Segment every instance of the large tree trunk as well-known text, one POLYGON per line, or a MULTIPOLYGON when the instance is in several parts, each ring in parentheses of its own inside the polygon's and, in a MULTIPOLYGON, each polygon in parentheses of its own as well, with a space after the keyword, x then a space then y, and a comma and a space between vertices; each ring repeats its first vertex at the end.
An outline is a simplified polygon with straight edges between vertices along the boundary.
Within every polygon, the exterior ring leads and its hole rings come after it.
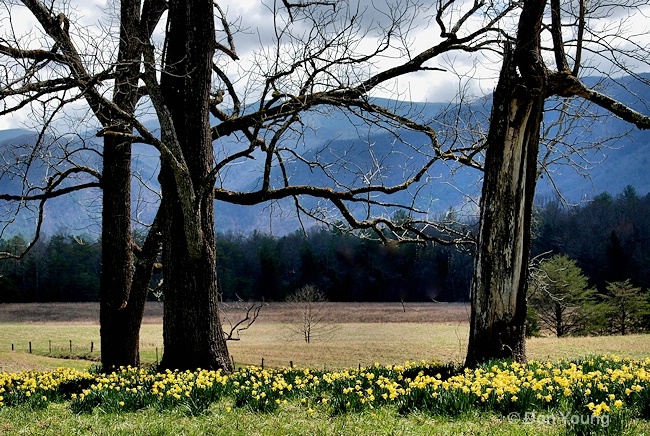
MULTIPOLYGON (((172 369, 192 369, 199 368, 232 370, 227 348, 218 314, 218 297, 216 283, 216 257, 214 223, 213 177, 210 177, 214 159, 209 120, 209 98, 214 38, 213 6, 211 0, 171 1, 169 7, 169 28, 167 36, 167 55, 161 83, 164 101, 171 114, 175 135, 182 153, 176 160, 185 162, 190 180, 180 180, 177 166, 167 158, 162 160, 160 179, 164 202, 165 217, 163 251, 163 272, 164 318, 163 324, 164 354, 160 367, 172 369)), ((163 142, 175 141, 164 128, 162 134, 163 142)))
POLYGON ((512 358, 518 361, 525 361, 525 337, 526 297, 530 243, 530 229, 537 168, 537 158, 547 79, 546 69, 542 62, 539 37, 545 2, 541 0, 526 1, 520 19, 516 48, 513 52, 506 46, 502 71, 494 95, 490 126, 488 136, 481 204, 480 224, 471 292, 471 326, 466 365, 471 366, 492 359, 512 358))
MULTIPOLYGON (((102 179, 103 199, 102 226, 102 273, 100 283, 100 331, 103 371, 110 371, 120 366, 140 366, 139 334, 152 272, 159 250, 161 236, 160 229, 163 213, 159 211, 136 262, 133 261, 132 232, 130 223, 131 203, 131 142, 111 133, 131 135, 133 127, 124 118, 123 114, 114 114, 112 108, 98 105, 94 111, 105 129, 102 179)), ((150 38, 156 25, 166 8, 165 2, 159 1, 123 0, 120 4, 120 41, 115 76, 114 104, 124 113, 134 115, 139 95, 139 86, 142 50, 142 44, 150 38)))
POLYGON ((109 371, 122 365, 139 365, 138 344, 129 340, 136 334, 133 329, 139 330, 140 325, 133 325, 129 304, 133 268, 131 252, 130 201, 130 144, 120 143, 110 138, 105 138, 103 181, 102 246, 102 269, 100 283, 100 320, 101 360, 104 371, 109 371))
MULTIPOLYGON (((131 282, 134 268, 132 259, 130 214, 131 198, 131 143, 118 137, 107 135, 104 140, 102 185, 103 193, 102 218, 102 270, 100 282, 100 318, 101 360, 104 371, 110 371, 119 366, 138 366, 140 362, 139 357, 139 333, 142 316, 141 310, 133 299, 144 302, 144 297, 131 293, 131 282)), ((139 1, 122 1, 121 6, 121 31, 114 99, 115 104, 127 113, 134 113, 137 96, 139 69, 139 44, 136 37, 139 9, 139 1)), ((102 123, 114 131, 131 134, 131 125, 114 125, 113 117, 109 114, 102 123)))

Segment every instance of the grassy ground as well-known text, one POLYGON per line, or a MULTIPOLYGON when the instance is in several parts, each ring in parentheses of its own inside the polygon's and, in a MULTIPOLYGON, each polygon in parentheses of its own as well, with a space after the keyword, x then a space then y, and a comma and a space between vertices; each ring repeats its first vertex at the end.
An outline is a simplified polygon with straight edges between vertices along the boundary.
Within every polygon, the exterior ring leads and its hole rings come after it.
MULTIPOLYGON (((469 305, 463 303, 345 303, 323 302, 324 310, 327 315, 327 320, 333 322, 462 322, 469 322, 470 310, 469 305)), ((0 304, 0 323, 78 323, 99 324, 99 303, 18 303, 16 304, 0 304)), ((284 323, 293 321, 300 317, 300 308, 286 303, 264 303, 258 321, 260 323, 284 323)), ((143 324, 161 324, 163 313, 162 303, 157 302, 148 302, 145 307, 143 324)), ((236 317, 239 304, 229 303, 221 308, 236 317)))
MULTIPOLYGON (((185 416, 181 410, 164 412, 146 409, 135 413, 107 414, 98 409, 90 414, 75 415, 65 402, 36 410, 20 407, 0 407, 0 434, 13 434, 186 435, 222 434, 235 435, 336 434, 483 435, 563 435, 563 426, 507 420, 502 417, 475 414, 454 419, 439 418, 419 413, 401 415, 389 407, 332 417, 321 410, 309 415, 297 403, 284 405, 275 413, 261 414, 235 408, 231 410, 221 403, 213 404, 207 414, 196 417, 185 416)), ((462 362, 467 344, 469 308, 464 305, 413 304, 348 304, 330 303, 328 322, 336 327, 328 339, 306 344, 290 331, 298 312, 281 304, 266 305, 256 325, 241 334, 241 340, 228 343, 237 364, 261 364, 261 358, 269 366, 287 366, 291 360, 295 366, 334 369, 374 363, 391 364, 423 359, 462 362)), ((97 304, 53 305, 0 305, 0 371, 13 372, 28 369, 44 370, 59 367, 87 368, 96 362, 84 360, 58 359, 48 356, 87 355, 96 359, 99 355, 99 334, 97 304), (73 353, 69 352, 69 340, 73 340, 73 353), (28 353, 31 340, 33 354, 28 353), (91 341, 94 349, 90 355, 91 341)), ((606 353, 645 359, 650 345, 650 334, 591 338, 533 338, 527 342, 528 356, 533 359, 552 360, 606 353)), ((161 309, 159 303, 148 306, 141 334, 142 360, 152 362, 162 355, 161 309)), ((650 425, 645 421, 633 421, 626 434, 650 434, 650 425)))
MULTIPOLYGON (((266 366, 288 366, 290 361, 296 366, 335 369, 378 363, 385 364, 402 363, 407 360, 432 360, 462 362, 466 350, 468 334, 468 306, 460 304, 441 304, 431 303, 402 305, 398 303, 329 303, 328 322, 335 328, 325 339, 306 344, 294 330, 295 325, 291 321, 299 318, 299 313, 287 305, 276 303, 264 307, 258 320, 250 329, 241 333, 241 340, 229 342, 229 349, 237 364, 261 364, 263 358, 266 366)), ((94 363, 85 361, 52 359, 43 356, 88 356, 95 359, 99 357, 99 326, 96 319, 97 304, 41 304, 37 305, 0 305, 0 371, 16 371, 22 369, 48 369, 59 366, 82 367, 94 363), (28 354, 30 340, 35 357, 28 354), (73 353, 68 349, 73 340, 73 353), (93 342, 93 354, 89 352, 93 342)), ((527 343, 528 356, 532 359, 553 360, 596 354, 611 353, 638 358, 646 357, 650 344, 650 335, 619 336, 578 338, 532 338, 527 343)), ((158 302, 148 306, 141 334, 141 350, 143 362, 155 362, 162 354, 162 314, 158 302)))
MULTIPOLYGON (((54 404, 43 410, 31 411, 19 408, 7 408, 0 411, 0 433, 4 435, 44 434, 59 435, 218 435, 246 436, 265 435, 458 435, 515 436, 543 434, 549 436, 562 434, 561 427, 534 423, 511 422, 494 416, 471 415, 452 420, 439 418, 417 413, 404 416, 389 408, 383 408, 370 412, 352 413, 333 417, 319 412, 309 416, 296 405, 289 405, 274 413, 256 415, 239 408, 226 413, 220 405, 215 405, 204 415, 197 417, 188 417, 178 411, 161 413, 153 410, 144 410, 140 412, 118 415, 96 412, 86 415, 75 415, 64 404, 54 404)), ((629 434, 641 434, 650 430, 644 423, 635 423, 629 434)))

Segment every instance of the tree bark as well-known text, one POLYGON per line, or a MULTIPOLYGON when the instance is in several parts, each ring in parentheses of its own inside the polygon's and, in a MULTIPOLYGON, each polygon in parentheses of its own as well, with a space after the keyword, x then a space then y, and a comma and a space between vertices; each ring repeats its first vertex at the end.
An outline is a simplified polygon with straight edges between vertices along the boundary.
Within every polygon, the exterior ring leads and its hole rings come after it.
POLYGON ((170 1, 165 65, 161 79, 161 87, 165 104, 169 110, 173 123, 174 132, 162 129, 162 142, 178 140, 182 156, 175 156, 176 161, 185 163, 190 178, 182 179, 178 173, 180 167, 164 157, 161 167, 160 180, 164 200, 163 277, 164 313, 163 328, 164 352, 161 367, 167 369, 222 369, 230 372, 232 368, 218 312, 218 299, 216 275, 216 256, 214 226, 214 182, 210 176, 214 160, 209 119, 209 97, 214 39, 213 5, 210 0, 170 1))
POLYGON ((493 359, 511 358, 517 361, 525 361, 525 332, 527 280, 531 237, 530 228, 536 179, 539 139, 547 81, 546 69, 541 58, 540 36, 545 0, 525 1, 520 19, 515 51, 506 46, 502 70, 494 95, 490 126, 488 134, 477 251, 471 288, 471 323, 466 365, 471 366, 493 359))
POLYGON ((164 0, 122 0, 120 4, 120 41, 118 49, 118 60, 115 71, 115 88, 112 101, 123 114, 116 114, 109 106, 97 105, 94 111, 105 129, 104 140, 102 185, 103 192, 102 217, 102 272, 100 282, 100 334, 103 371, 110 371, 121 366, 140 366, 139 334, 152 272, 159 250, 161 236, 160 231, 163 212, 159 211, 147 237, 137 261, 133 260, 132 230, 130 222, 131 206, 131 142, 111 133, 130 135, 133 129, 132 125, 124 120, 124 114, 134 115, 139 96, 139 84, 143 41, 149 41, 155 27, 166 8, 164 0))
MULTIPOLYGON (((131 143, 117 136, 107 135, 104 139, 102 185, 103 194, 102 207, 102 270, 100 282, 100 317, 101 363, 104 371, 110 371, 120 366, 138 366, 140 362, 139 357, 139 333, 142 315, 130 300, 134 297, 139 300, 143 296, 133 296, 131 290, 131 282, 134 270, 132 257, 130 213, 131 201, 131 143)), ((127 113, 134 114, 137 98, 139 63, 139 44, 136 37, 140 1, 121 1, 121 23, 120 40, 114 97, 114 103, 127 113)), ((117 132, 129 134, 133 127, 114 121, 108 113, 104 124, 117 132)))

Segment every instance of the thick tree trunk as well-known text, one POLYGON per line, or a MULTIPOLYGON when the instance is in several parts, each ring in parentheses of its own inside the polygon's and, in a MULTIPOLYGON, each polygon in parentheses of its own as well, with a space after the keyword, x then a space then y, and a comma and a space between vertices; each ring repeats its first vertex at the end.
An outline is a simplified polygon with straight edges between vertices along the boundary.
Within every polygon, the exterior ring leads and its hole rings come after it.
MULTIPOLYGON (((112 109, 99 105, 95 111, 105 130, 102 183, 103 192, 102 235, 102 272, 100 284, 100 330, 103 371, 109 371, 120 366, 136 366, 140 365, 139 350, 139 335, 150 279, 159 250, 161 236, 160 231, 162 212, 158 213, 134 267, 130 219, 131 207, 131 143, 109 132, 132 134, 132 126, 124 120, 123 115, 112 113, 112 109)), ((112 102, 123 112, 133 115, 138 99, 142 49, 142 44, 150 38, 156 25, 166 8, 166 3, 136 0, 121 0, 120 5, 120 40, 117 65, 115 71, 115 89, 112 102)))
MULTIPOLYGON (((131 143, 118 137, 107 135, 104 140, 102 187, 103 191, 102 220, 102 270, 100 282, 100 319, 101 359, 104 372, 120 366, 138 366, 140 362, 139 357, 139 333, 142 316, 141 309, 137 306, 144 296, 131 294, 131 282, 134 268, 132 258, 130 212, 131 200, 131 143)), ((139 70, 139 47, 135 36, 139 11, 139 1, 122 1, 121 6, 121 19, 123 24, 121 28, 118 67, 116 71, 116 79, 114 99, 115 104, 128 113, 133 113, 135 109, 139 70)), ((131 133, 131 125, 113 125, 113 120, 109 113, 103 124, 113 130, 123 133, 131 133)))
MULTIPOLYGON (((211 0, 170 1, 169 8, 169 30, 167 36, 167 54, 161 84, 165 104, 171 113, 174 129, 182 154, 177 161, 185 161, 190 180, 180 180, 178 169, 169 159, 163 159, 160 178, 164 202, 165 218, 163 252, 163 271, 164 319, 163 324, 164 354, 160 367, 172 369, 194 369, 199 368, 232 370, 227 348, 218 314, 218 297, 216 283, 216 256, 214 226, 213 178, 209 176, 214 160, 209 120, 209 97, 214 37, 213 7, 211 0)), ((162 142, 174 140, 164 128, 162 142)))
POLYGON ((138 344, 132 344, 130 340, 139 330, 140 325, 134 327, 128 304, 130 294, 133 269, 131 247, 130 204, 130 144, 121 143, 110 138, 105 138, 103 181, 102 246, 102 269, 100 283, 100 319, 101 359, 104 370, 109 371, 122 365, 139 365, 138 344))
POLYGON ((520 19, 517 43, 514 53, 506 46, 502 71, 494 94, 490 128, 488 133, 477 252, 471 288, 471 326, 466 365, 471 366, 492 359, 512 358, 518 361, 525 361, 525 336, 526 298, 532 210, 536 180, 539 139, 547 79, 546 70, 541 58, 539 37, 545 2, 541 0, 526 1, 520 19))

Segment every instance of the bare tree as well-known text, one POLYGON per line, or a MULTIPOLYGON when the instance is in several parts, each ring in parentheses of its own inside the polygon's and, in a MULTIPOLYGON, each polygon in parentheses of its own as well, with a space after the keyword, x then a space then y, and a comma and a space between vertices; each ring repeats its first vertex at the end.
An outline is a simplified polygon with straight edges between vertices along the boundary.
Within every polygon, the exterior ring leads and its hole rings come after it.
MULTIPOLYGON (((214 255, 213 198, 244 205, 291 198, 299 216, 327 222, 335 209, 351 228, 369 229, 385 241, 432 240, 448 243, 469 238, 465 231, 428 232, 427 212, 415 203, 397 205, 388 195, 425 185, 430 167, 437 161, 460 162, 478 169, 478 149, 457 144, 447 147, 440 143, 435 130, 406 107, 377 104, 371 97, 371 91, 411 72, 440 70, 424 63, 450 51, 478 51, 496 42, 490 36, 510 7, 485 11, 478 5, 459 15, 454 29, 467 28, 470 15, 481 16, 486 25, 459 38, 457 33, 446 33, 438 44, 417 54, 411 54, 407 35, 413 19, 424 9, 418 2, 401 3, 370 11, 382 17, 381 25, 361 24, 365 11, 358 7, 320 2, 283 5, 269 10, 274 23, 270 43, 255 54, 252 63, 243 64, 235 48, 236 29, 216 2, 122 2, 118 21, 122 38, 114 38, 110 30, 100 36, 83 33, 64 3, 50 8, 35 0, 22 2, 36 20, 43 37, 37 40, 13 37, 3 38, 0 51, 8 66, 2 89, 6 115, 24 108, 46 107, 49 114, 66 114, 66 108, 83 103, 92 111, 84 120, 94 120, 109 152, 103 175, 87 171, 100 181, 85 185, 107 187, 113 170, 120 172, 114 197, 104 199, 105 239, 119 273, 106 278, 102 302, 111 313, 137 306, 134 297, 144 295, 132 287, 130 263, 132 246, 127 243, 126 196, 127 150, 134 141, 152 145, 160 154, 162 201, 153 239, 162 238, 165 310, 165 353, 161 366, 173 368, 231 368, 218 316, 214 255), (303 146, 305 137, 319 130, 308 119, 317 111, 351 121, 368 140, 359 146, 368 150, 373 133, 392 135, 395 147, 388 154, 401 157, 404 163, 391 173, 386 156, 371 155, 368 165, 349 162, 351 150, 338 150, 327 142, 317 150, 303 146), (263 164, 248 168, 259 181, 256 188, 243 191, 230 188, 228 174, 252 160, 263 164), (154 110, 161 129, 160 138, 144 126, 135 109, 143 95, 154 110), (376 70, 375 61, 401 51, 407 56, 393 68, 376 70), (327 182, 320 186, 293 177, 302 169, 320 174, 327 182), (395 225, 386 211, 402 206, 413 218, 395 225), (165 11, 167 16, 163 45, 155 45, 154 30, 165 11), (250 86, 240 89, 242 78, 234 72, 243 65, 250 86), (377 44, 365 51, 360 42, 369 35, 377 44), (302 202, 308 196, 319 200, 315 206, 302 202), (418 139, 407 139, 405 132, 414 133, 418 139), (246 97, 254 92, 254 104, 246 97)), ((39 201, 87 187, 83 184, 62 188, 56 177, 37 194, 21 193, 3 196, 2 200, 39 201)), ((134 315, 128 329, 121 331, 131 339, 136 338, 138 321, 134 315)), ((107 315, 101 336, 108 338, 111 323, 120 317, 107 315)), ((62 127, 51 117, 41 123, 42 130, 62 127)), ((151 254, 143 271, 151 271, 155 250, 135 250, 151 254)), ((77 173, 79 169, 68 171, 56 162, 49 166, 62 174, 77 173)), ((117 356, 106 361, 107 368, 128 360, 117 356)), ((13 11, 7 8, 3 19, 11 19, 13 11)))
MULTIPOLYGON (((244 205, 291 199, 299 217, 325 222, 341 218, 350 228, 365 229, 387 242, 434 240, 441 243, 466 242, 472 238, 465 230, 433 224, 417 196, 429 180, 432 166, 439 162, 485 170, 473 295, 472 327, 467 362, 471 364, 493 357, 524 358, 525 291, 533 192, 539 171, 537 162, 544 101, 551 96, 584 98, 645 129, 649 119, 580 82, 587 51, 594 56, 612 55, 608 62, 640 80, 632 68, 625 68, 619 54, 647 66, 646 47, 624 28, 611 38, 590 37, 589 19, 604 13, 644 7, 642 2, 629 0, 621 9, 598 3, 594 5, 550 2, 550 18, 545 14, 546 2, 438 2, 432 10, 414 0, 367 7, 345 3, 316 2, 286 3, 269 6, 270 34, 260 35, 260 49, 245 59, 236 50, 238 22, 232 22, 218 3, 205 0, 122 2, 118 23, 137 45, 137 51, 119 51, 120 41, 110 32, 84 37, 64 5, 48 7, 36 0, 22 1, 36 19, 43 37, 29 41, 34 47, 24 47, 25 39, 6 37, 0 41, 0 53, 5 64, 1 95, 7 104, 0 116, 29 106, 34 114, 43 106, 51 116, 83 100, 98 124, 98 134, 118 148, 136 142, 149 144, 160 153, 162 200, 159 221, 163 250, 165 313, 165 367, 231 369, 218 315, 214 246, 213 199, 244 205), (452 53, 502 53, 505 60, 496 90, 488 138, 447 134, 442 142, 432 121, 410 107, 373 99, 373 93, 410 73, 441 73, 433 61, 452 53), (351 159, 359 149, 337 149, 335 141, 323 141, 316 149, 306 140, 321 133, 311 120, 314 113, 323 113, 357 125, 364 164, 351 159), (415 52, 410 44, 415 19, 430 15, 440 35, 427 49, 415 52), (143 95, 154 110, 161 129, 160 138, 147 128, 130 105, 143 95), (372 150, 372 136, 380 133, 391 137, 394 148, 379 155, 372 150), (253 182, 245 189, 231 182, 233 174, 245 170, 253 182), (157 44, 153 29, 167 11, 163 45, 157 44), (405 190, 415 197, 407 204, 396 204, 390 195, 405 190), (133 93, 125 106, 115 103, 119 83, 125 93, 133 93), (398 223, 390 219, 393 209, 404 208, 409 218, 398 223), (320 175, 318 185, 297 176, 306 172, 320 175), (574 39, 565 43, 561 39, 568 28, 576 28, 574 39), (542 54, 554 54, 556 66, 548 69, 542 54), (379 60, 393 58, 392 67, 377 68, 379 60), (550 51, 541 42, 545 28, 549 33, 550 51), (632 50, 618 43, 619 34, 633 46, 632 50), (571 50, 573 66, 568 68, 567 51, 571 50), (518 21, 518 29, 511 29, 512 18, 518 21), (140 20, 129 19, 140 10, 140 20)), ((99 183, 95 181, 62 187, 59 176, 52 179, 36 194, 26 191, 0 199, 36 202, 99 183)), ((123 264, 118 284, 107 299, 129 307, 134 288, 128 289, 129 266, 123 264)), ((124 238, 127 227, 123 221, 108 238, 124 238)), ((128 260, 130 247, 123 240, 114 245, 128 260)), ((80 174, 58 163, 58 175, 80 174)), ((12 8, 5 8, 3 20, 12 18, 12 8)), ((116 153, 115 159, 126 159, 126 153, 116 153)), ((101 178, 103 188, 111 181, 101 178)))
POLYGON ((298 335, 308 344, 315 340, 325 340, 331 338, 334 333, 338 330, 338 326, 330 321, 331 309, 324 304, 327 300, 323 292, 319 290, 314 285, 306 285, 288 296, 286 300, 290 307, 298 312, 298 318, 289 328, 292 333, 298 335))
POLYGON ((525 332, 527 277, 531 232, 532 206, 538 171, 537 160, 545 101, 552 96, 563 98, 580 97, 642 129, 650 128, 650 118, 600 92, 588 87, 580 79, 584 73, 587 55, 604 58, 613 66, 609 74, 614 74, 615 69, 630 74, 642 83, 648 84, 634 69, 648 67, 648 46, 643 44, 643 37, 626 26, 626 20, 634 10, 641 14, 645 3, 631 0, 613 7, 608 3, 569 2, 538 0, 523 3, 515 36, 506 38, 503 65, 494 97, 486 155, 481 205, 480 226, 472 287, 472 311, 470 335, 466 364, 471 365, 495 358, 512 358, 525 361, 525 332), (615 27, 603 32, 591 27, 599 17, 613 21, 615 27), (573 32, 571 38, 564 41, 569 30, 573 32), (551 59, 544 59, 544 53, 550 53, 551 59), (543 40, 546 31, 549 37, 543 40), (624 14, 617 20, 618 13, 624 14))
MULTIPOLYGON (((22 177, 25 188, 21 193, 2 196, 6 200, 16 200, 18 205, 33 202, 37 208, 35 242, 39 236, 46 201, 77 190, 102 187, 102 274, 100 295, 101 305, 100 313, 103 367, 107 370, 122 365, 139 365, 139 331, 151 270, 157 251, 157 229, 139 253, 147 254, 136 262, 138 271, 134 275, 130 219, 131 211, 131 140, 128 135, 133 130, 129 119, 133 117, 140 97, 139 78, 140 41, 151 37, 164 9, 163 2, 147 2, 143 9, 140 1, 121 1, 119 36, 116 46, 99 44, 92 33, 76 22, 69 5, 63 2, 59 12, 39 1, 24 1, 24 5, 39 25, 46 46, 38 47, 35 39, 26 39, 10 25, 0 44, 0 54, 11 61, 6 64, 0 97, 5 102, 1 115, 10 114, 28 106, 42 108, 42 117, 34 117, 40 132, 34 148, 23 153, 17 150, 14 160, 7 163, 23 172, 22 177), (103 148, 99 149, 84 139, 82 131, 77 137, 69 134, 81 130, 73 128, 66 135, 52 137, 67 107, 76 105, 81 100, 85 100, 96 122, 104 129, 110 129, 121 134, 105 136, 103 148), (30 169, 45 166, 44 186, 29 186, 35 179, 29 176, 30 169), (113 100, 108 100, 101 91, 104 81, 112 82, 113 100), (109 59, 115 50, 117 54, 115 61, 102 62, 103 54, 109 59), (98 159, 103 167, 102 171, 95 169, 98 159), (91 49, 89 56, 85 48, 91 49)), ((14 10, 20 10, 19 4, 5 3, 5 20, 11 21, 14 10)), ((81 123, 90 121, 82 117, 81 123)), ((35 108, 31 115, 38 115, 35 108)))

